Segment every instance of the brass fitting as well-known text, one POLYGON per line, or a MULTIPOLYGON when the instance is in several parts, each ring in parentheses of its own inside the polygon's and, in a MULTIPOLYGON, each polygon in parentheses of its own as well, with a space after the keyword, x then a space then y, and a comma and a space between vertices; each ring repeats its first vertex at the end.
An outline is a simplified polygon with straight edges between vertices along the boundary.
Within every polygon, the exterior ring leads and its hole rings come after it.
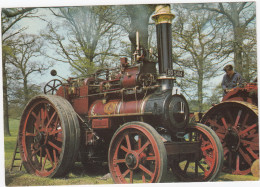
POLYGON ((170 5, 168 4, 164 5, 157 5, 155 9, 155 15, 152 16, 152 18, 155 22, 157 26, 157 24, 166 23, 170 23, 171 25, 173 18, 174 20, 175 15, 171 13, 170 5))

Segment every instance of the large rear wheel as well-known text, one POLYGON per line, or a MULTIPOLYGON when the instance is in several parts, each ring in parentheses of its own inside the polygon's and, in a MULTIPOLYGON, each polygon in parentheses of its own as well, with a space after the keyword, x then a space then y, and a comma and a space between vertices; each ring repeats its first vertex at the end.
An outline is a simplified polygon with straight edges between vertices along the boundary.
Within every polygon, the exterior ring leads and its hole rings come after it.
POLYGON ((258 117, 258 108, 254 105, 246 102, 240 101, 227 101, 219 104, 211 108, 202 118, 201 122, 212 128, 216 133, 220 139, 224 150, 224 171, 229 172, 235 174, 245 175, 250 173, 252 164, 255 160, 259 159, 259 140, 258 117))
POLYGON ((19 144, 20 152, 23 164, 28 173, 35 174, 42 177, 61 177, 67 174, 73 165, 78 153, 80 137, 79 123, 75 112, 69 102, 62 97, 51 95, 39 95, 30 100, 25 109, 22 116, 19 129, 19 144))
POLYGON ((115 183, 154 183, 162 181, 167 172, 167 156, 165 147, 158 132, 151 126, 145 123, 141 122, 129 122, 119 128, 115 133, 112 138, 109 149, 109 160, 108 158, 110 172, 115 183))

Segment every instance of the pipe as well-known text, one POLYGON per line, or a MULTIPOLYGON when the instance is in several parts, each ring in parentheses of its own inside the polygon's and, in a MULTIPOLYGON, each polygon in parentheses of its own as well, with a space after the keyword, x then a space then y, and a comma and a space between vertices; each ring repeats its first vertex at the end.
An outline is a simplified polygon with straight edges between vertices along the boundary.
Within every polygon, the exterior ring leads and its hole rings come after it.
MULTIPOLYGON (((157 42, 158 54, 159 72, 159 76, 166 76, 166 73, 167 69, 172 69, 172 28, 171 30, 172 19, 175 17, 171 12, 169 3, 165 5, 158 5, 156 6, 155 15, 152 16, 152 18, 155 22, 156 24, 157 42)), ((164 80, 160 80, 162 85, 161 89, 164 90, 171 89, 173 85, 173 80, 169 79, 162 79, 164 80)))

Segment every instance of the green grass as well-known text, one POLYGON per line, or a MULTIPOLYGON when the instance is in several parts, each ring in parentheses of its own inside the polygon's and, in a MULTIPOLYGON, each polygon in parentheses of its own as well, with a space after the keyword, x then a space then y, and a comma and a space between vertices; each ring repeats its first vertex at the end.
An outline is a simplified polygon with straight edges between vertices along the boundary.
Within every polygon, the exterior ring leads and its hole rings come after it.
MULTIPOLYGON (((11 162, 16 142, 17 135, 19 126, 19 120, 10 119, 10 130, 11 136, 4 137, 5 155, 5 180, 7 186, 37 186, 60 185, 70 185, 103 184, 114 184, 111 178, 107 180, 101 180, 100 178, 107 173, 102 167, 96 168, 84 168, 80 163, 76 163, 69 174, 66 178, 53 179, 49 178, 43 178, 28 174, 26 172, 24 168, 22 168, 22 171, 17 171, 16 167, 11 173, 10 170, 11 162)), ((244 176, 234 175, 224 173, 220 173, 220 176, 215 181, 255 181, 259 179, 249 175, 244 176)), ((176 178, 172 174, 170 171, 167 174, 165 182, 177 182, 176 178)))

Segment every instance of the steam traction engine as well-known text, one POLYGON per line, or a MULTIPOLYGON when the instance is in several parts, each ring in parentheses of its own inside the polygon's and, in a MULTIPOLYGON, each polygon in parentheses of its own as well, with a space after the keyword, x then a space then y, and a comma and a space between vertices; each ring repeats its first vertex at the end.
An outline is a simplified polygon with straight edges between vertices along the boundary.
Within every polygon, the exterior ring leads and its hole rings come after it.
POLYGON ((224 170, 233 174, 245 175, 251 172, 254 176, 258 176, 259 166, 259 150, 259 139, 258 116, 258 110, 257 81, 255 80, 254 82, 246 84, 245 86, 241 88, 239 87, 235 88, 224 96, 222 102, 214 106, 205 113, 200 121, 205 124, 211 127, 217 134, 220 139, 223 146, 224 152, 224 164, 223 168, 224 170))
MULTIPOLYGON (((121 59, 120 69, 101 69, 91 76, 85 79, 69 78, 66 83, 62 83, 57 79, 50 81, 45 87, 45 95, 40 95, 32 98, 26 107, 22 116, 19 131, 19 147, 24 166, 29 173, 45 177, 60 177, 66 175, 77 158, 87 167, 89 163, 94 163, 100 161, 108 161, 109 169, 115 183, 152 182, 159 182, 164 180, 168 166, 179 179, 187 181, 206 181, 213 180, 218 174, 221 168, 223 159, 223 150, 218 137, 210 128, 202 124, 188 124, 189 118, 189 109, 186 99, 180 93, 179 89, 175 87, 175 76, 183 76, 183 72, 172 69, 171 54, 171 22, 174 16, 170 11, 169 5, 161 5, 156 7, 156 13, 153 17, 156 23, 159 64, 159 75, 156 71, 156 64, 148 60, 143 54, 137 39, 137 50, 135 54, 135 62, 130 66, 125 57, 121 59)), ((56 71, 52 71, 52 75, 56 75, 56 71)))

